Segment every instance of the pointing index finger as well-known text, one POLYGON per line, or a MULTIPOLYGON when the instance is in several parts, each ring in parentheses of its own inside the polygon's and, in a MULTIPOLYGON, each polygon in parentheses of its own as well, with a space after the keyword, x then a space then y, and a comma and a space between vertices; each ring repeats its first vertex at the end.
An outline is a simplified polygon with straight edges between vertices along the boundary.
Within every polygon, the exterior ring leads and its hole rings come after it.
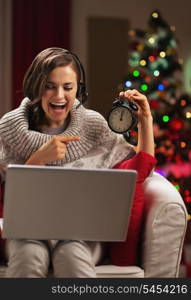
POLYGON ((75 141, 79 141, 80 139, 80 137, 78 136, 61 136, 60 139, 61 142, 65 143, 66 142, 75 141))

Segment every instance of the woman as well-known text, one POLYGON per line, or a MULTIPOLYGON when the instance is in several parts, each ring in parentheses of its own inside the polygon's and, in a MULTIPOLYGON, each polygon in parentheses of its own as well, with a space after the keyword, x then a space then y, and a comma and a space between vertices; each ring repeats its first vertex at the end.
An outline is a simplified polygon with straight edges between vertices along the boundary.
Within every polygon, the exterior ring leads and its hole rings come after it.
MULTIPOLYGON (((27 71, 23 82, 24 98, 18 108, 4 115, 0 121, 1 153, 1 165, 6 169, 6 164, 11 163, 34 165, 52 165, 68 167, 91 168, 113 168, 116 164, 129 158, 136 153, 133 146, 127 143, 121 135, 116 134, 110 130, 105 119, 97 112, 84 108, 80 101, 86 96, 83 67, 77 57, 68 51, 61 48, 48 48, 38 54, 27 71)), ((9 262, 7 270, 7 277, 46 277, 51 262, 56 277, 96 277, 95 266, 102 259, 104 245, 98 242, 68 241, 11 240, 8 245, 9 257, 9 262)), ((154 156, 154 147, 152 123, 152 118, 147 98, 136 90, 128 90, 119 94, 120 99, 136 102, 139 108, 138 113, 139 124, 137 152, 143 151, 149 155, 154 156)))

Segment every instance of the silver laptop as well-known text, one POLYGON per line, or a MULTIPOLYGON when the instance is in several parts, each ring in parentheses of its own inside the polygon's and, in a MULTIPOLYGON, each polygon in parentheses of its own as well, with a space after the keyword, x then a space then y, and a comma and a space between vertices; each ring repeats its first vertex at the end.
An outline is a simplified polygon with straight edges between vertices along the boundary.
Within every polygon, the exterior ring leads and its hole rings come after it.
POLYGON ((68 169, 60 167, 13 165, 9 165, 7 170, 5 190, 3 237, 9 239, 61 239, 99 241, 123 241, 126 237, 131 209, 137 172, 133 170, 99 169, 68 169))

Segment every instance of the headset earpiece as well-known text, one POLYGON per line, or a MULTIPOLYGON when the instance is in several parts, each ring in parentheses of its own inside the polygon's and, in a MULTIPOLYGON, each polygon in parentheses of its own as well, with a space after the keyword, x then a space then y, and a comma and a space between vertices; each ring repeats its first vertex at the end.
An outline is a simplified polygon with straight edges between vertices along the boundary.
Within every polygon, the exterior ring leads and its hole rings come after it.
POLYGON ((88 92, 86 92, 86 85, 84 83, 80 82, 78 85, 78 88, 76 96, 80 102, 76 107, 77 108, 82 104, 87 101, 88 96, 88 92))
POLYGON ((78 85, 77 96, 76 94, 77 98, 81 98, 81 102, 83 103, 87 100, 88 94, 86 91, 86 85, 84 83, 80 82, 78 85))

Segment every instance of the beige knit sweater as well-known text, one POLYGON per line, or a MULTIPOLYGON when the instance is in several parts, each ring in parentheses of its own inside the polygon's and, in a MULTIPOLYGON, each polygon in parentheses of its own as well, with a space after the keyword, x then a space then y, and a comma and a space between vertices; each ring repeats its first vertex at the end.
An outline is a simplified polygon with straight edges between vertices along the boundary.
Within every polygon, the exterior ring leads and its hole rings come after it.
MULTIPOLYGON (((59 135, 67 136, 71 135, 81 137, 80 141, 72 141, 67 146, 67 152, 63 160, 52 161, 49 165, 53 165, 69 167, 92 168, 112 168, 117 163, 133 155, 134 151, 132 146, 124 140, 123 136, 112 132, 109 128, 106 120, 97 112, 87 109, 82 106, 76 108, 80 101, 76 100, 71 111, 71 120, 69 126, 59 135)), ((27 159, 42 145, 52 138, 52 134, 50 134, 29 130, 28 117, 28 111, 30 100, 29 98, 24 98, 19 107, 5 114, 0 120, 0 165, 3 167, 10 163, 24 164, 27 159)))

